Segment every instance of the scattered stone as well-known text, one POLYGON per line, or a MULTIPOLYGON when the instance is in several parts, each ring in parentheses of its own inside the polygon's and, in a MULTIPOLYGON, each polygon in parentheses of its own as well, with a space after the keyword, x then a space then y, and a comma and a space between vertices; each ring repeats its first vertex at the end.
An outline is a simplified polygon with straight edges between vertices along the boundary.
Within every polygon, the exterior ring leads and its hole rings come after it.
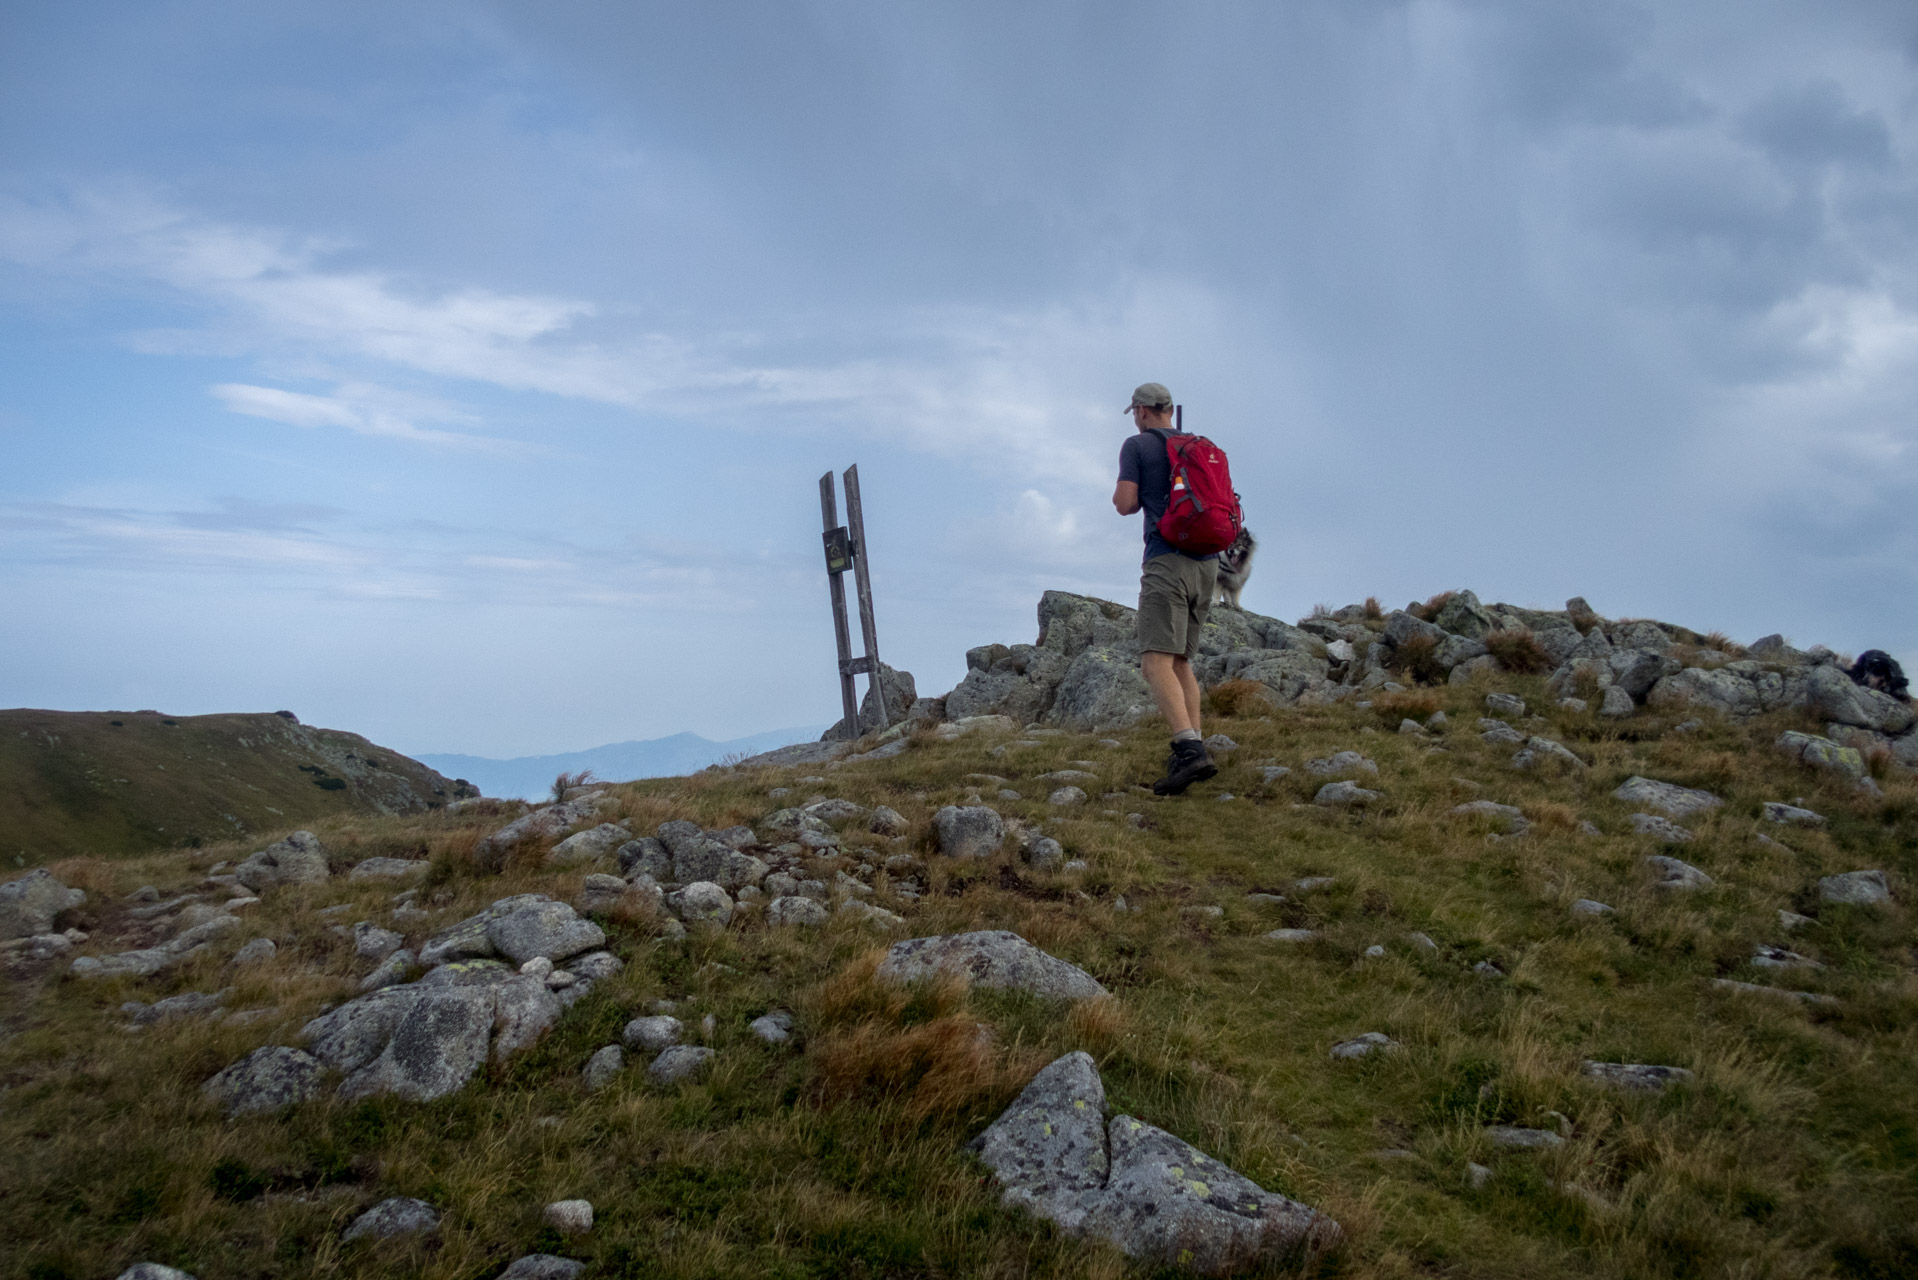
POLYGON ((1291 771, 1289 767, 1281 766, 1262 766, 1260 770, 1261 783, 1269 785, 1289 775, 1291 771))
POLYGON ((1580 917, 1594 917, 1615 914, 1614 908, 1601 902, 1587 898, 1580 898, 1573 902, 1569 909, 1572 915, 1580 917))
POLYGON ((1376 763, 1356 751, 1344 750, 1330 756, 1307 761, 1304 767, 1308 772, 1321 776, 1333 776, 1346 773, 1365 772, 1375 775, 1379 772, 1376 763))
POLYGON ((905 835, 909 830, 909 824, 905 818, 890 807, 882 805, 873 809, 868 829, 873 833, 890 837, 905 835))
POLYGON ((381 1202, 359 1215, 342 1233, 341 1242, 347 1243, 360 1238, 387 1239, 430 1232, 439 1226, 441 1213, 425 1202, 409 1197, 394 1197, 381 1202))
POLYGON ((266 963, 274 958, 277 952, 277 946, 271 938, 254 938, 242 946, 234 955, 231 963, 243 967, 266 963))
POLYGON ((1889 904, 1892 900, 1885 872, 1875 869, 1849 872, 1821 878, 1818 882, 1819 898, 1825 902, 1867 906, 1889 904))
POLYGON ((767 924, 777 927, 817 926, 825 923, 829 917, 828 909, 819 902, 808 897, 793 895, 783 895, 772 900, 767 910, 767 924))
POLYGON ((1311 941, 1316 935, 1313 930, 1298 928, 1280 928, 1268 932, 1265 936, 1268 940, 1289 943, 1301 943, 1311 941))
POLYGON ((1577 714, 1583 714, 1589 710, 1589 704, 1587 700, 1580 698, 1567 696, 1558 699, 1557 704, 1561 709, 1577 714))
POLYGON ((237 917, 221 914, 189 929, 171 940, 156 947, 129 951, 111 955, 78 957, 70 964, 69 973, 75 978, 84 980, 120 976, 147 977, 159 972, 196 953, 218 935, 242 925, 237 917))
POLYGON ((1489 718, 1481 718, 1478 723, 1483 741, 1491 745, 1523 745, 1527 736, 1503 721, 1489 718))
POLYGON ((1758 943, 1750 962, 1754 967, 1780 969, 1804 968, 1823 969, 1823 965, 1799 954, 1786 949, 1758 943))
POLYGON ((1381 944, 1374 944, 1365 948, 1363 953, 1366 958, 1379 958, 1385 956, 1385 947, 1381 944))
POLYGON ((675 1045, 661 1052, 648 1068, 648 1076, 657 1084, 673 1084, 689 1078, 704 1071, 715 1056, 714 1050, 701 1046, 675 1045))
POLYGON ((1614 684, 1604 690, 1599 713, 1601 717, 1618 719, 1632 716, 1637 708, 1632 695, 1623 684, 1614 684))
POLYGON ((1612 793, 1615 798, 1628 804, 1643 806, 1674 818, 1681 818, 1707 811, 1722 804, 1722 800, 1711 793, 1634 775, 1612 793))
POLYGON ((532 1254, 516 1259, 495 1280, 575 1280, 585 1269, 586 1263, 547 1254, 532 1254))
POLYGON ((63 911, 84 905, 86 892, 65 885, 44 868, 37 868, 23 876, 0 886, 0 940, 40 936, 52 933, 54 918, 63 911))
POLYGON ((362 921, 353 925, 353 935, 356 955, 362 959, 381 960, 403 947, 404 935, 362 921))
POLYGON ((735 907, 734 900, 717 884, 707 881, 696 881, 664 896, 664 903, 674 916, 687 924, 706 923, 722 928, 731 921, 735 907))
POLYGON ((596 1091, 612 1083, 624 1068, 624 1052, 622 1046, 614 1044, 602 1047, 589 1058, 582 1071, 582 1084, 589 1091, 596 1091))
POLYGON ((1467 1180, 1469 1187, 1473 1190, 1482 1190, 1494 1178, 1494 1172, 1491 1168, 1475 1162, 1467 1162, 1467 1180))
POLYGON ((1060 842, 1050 837, 1036 836, 1026 842, 1022 851, 1025 862, 1036 869, 1050 869, 1061 865, 1065 860, 1065 850, 1060 842))
POLYGON ((1315 795, 1313 803, 1322 807, 1348 807, 1366 804, 1381 797, 1380 792, 1363 788, 1349 779, 1325 784, 1315 795))
POLYGON ((1538 1150, 1554 1148, 1563 1145, 1563 1139, 1558 1133, 1548 1130, 1499 1125, 1488 1127, 1485 1131, 1492 1144, 1503 1149, 1524 1150, 1538 1150))
POLYGON ((1630 816, 1630 821, 1636 834, 1650 836, 1663 843, 1674 844, 1691 842, 1693 836, 1691 832, 1663 817, 1650 814, 1638 813, 1630 816))
POLYGON ((1408 941, 1412 943, 1416 949, 1428 953, 1437 953, 1440 949, 1437 943, 1428 935, 1421 931, 1415 931, 1406 935, 1408 941))
MULTIPOLYGON (((1644 858, 1644 865, 1652 869, 1657 876, 1654 887, 1666 890, 1688 890, 1710 888, 1716 882, 1701 870, 1678 859, 1663 855, 1653 855, 1644 858)), ((1648 815, 1635 815, 1642 818, 1648 815)))
POLYGON ((1329 1052, 1333 1059, 1344 1060, 1363 1058, 1375 1052, 1386 1052, 1400 1046, 1383 1032, 1368 1032, 1333 1046, 1329 1052))
POLYGON ((1313 876, 1301 878, 1293 883, 1294 890, 1300 893, 1308 893, 1329 887, 1336 883, 1336 877, 1330 876, 1313 876))
POLYGON ((1205 738, 1203 744, 1209 753, 1215 753, 1232 751, 1238 749, 1238 744, 1230 737, 1222 733, 1216 733, 1205 738))
POLYGON ((1521 716, 1525 714, 1526 704, 1522 698, 1507 693, 1495 692, 1486 695, 1485 702, 1487 709, 1497 716, 1521 716))
POLYGON ((1504 971, 1496 964, 1489 960, 1481 960, 1473 965, 1473 972, 1483 977, 1494 978, 1501 978, 1505 976, 1504 971))
POLYGON ((1584 1075, 1604 1083, 1635 1092, 1659 1092, 1674 1083, 1691 1080, 1694 1073, 1687 1069, 1668 1066, 1644 1064, 1609 1063, 1585 1060, 1581 1069, 1584 1075))
POLYGON ((152 1262, 137 1262, 121 1273, 117 1280, 196 1280, 190 1273, 168 1266, 152 1262))
POLYGON ((1808 1004, 1834 1005, 1838 1003, 1834 997, 1817 993, 1805 992, 1765 986, 1723 978, 1716 978, 1711 980, 1714 987, 1749 994, 1758 994, 1789 999, 1808 1004))
POLYGON ((1178 1265, 1203 1275, 1222 1275, 1286 1255, 1297 1247, 1324 1248, 1339 1240, 1337 1224, 1305 1206, 1266 1191, 1168 1133, 1125 1115, 1104 1123, 1104 1091, 1090 1055, 1076 1051, 1043 1069, 1007 1110, 970 1145, 999 1181, 1004 1205, 1024 1209, 1057 1224, 1066 1234, 1107 1239, 1132 1258, 1158 1265, 1178 1265))
POLYGON ((1416 721, 1409 718, 1403 718, 1398 725, 1397 732, 1402 735, 1409 736, 1426 736, 1426 729, 1416 721))
POLYGON ((891 928, 905 925, 903 916, 858 899, 848 898, 838 905, 836 914, 849 917, 868 925, 884 928, 891 928))
POLYGON ((680 1042, 684 1026, 678 1018, 662 1014, 633 1019, 627 1023, 622 1033, 622 1040, 627 1047, 651 1053, 658 1053, 680 1042))
POLYGON ((1455 815, 1493 819, 1503 833, 1511 835, 1525 834, 1531 826, 1518 807, 1498 803, 1488 800, 1475 800, 1454 807, 1450 812, 1455 815))
POLYGON ((348 874, 348 880, 404 880, 424 875, 432 867, 429 859, 403 859, 383 857, 366 858, 351 868, 348 874))
POLYGON ((984 806, 959 806, 947 805, 936 812, 933 821, 939 851, 946 856, 980 858, 993 856, 1001 848, 1005 835, 1005 823, 996 811, 984 806))
POLYGON ((280 885, 322 883, 331 877, 328 862, 320 842, 310 831, 296 831, 287 837, 248 857, 235 868, 234 874, 240 883, 257 892, 280 885))
POLYGON ((547 1204, 542 1212, 545 1224, 560 1234, 569 1236, 585 1234, 592 1229, 594 1218, 594 1209, 589 1201, 582 1199, 568 1199, 547 1204))
POLYGON ((1780 802, 1765 802, 1761 813, 1765 820, 1779 824, 1815 826, 1823 826, 1826 821, 1824 816, 1811 810, 1780 802))
POLYGON ((369 992, 404 982, 417 963, 415 953, 405 948, 391 953, 369 974, 361 981, 359 989, 363 992, 369 992))
POLYGON ((791 1013, 782 1010, 771 1012, 751 1021, 747 1027, 750 1032, 766 1043, 776 1045, 784 1044, 790 1041, 794 1019, 791 1013))
POLYGON ((1827 738, 1795 731, 1786 731, 1776 740, 1775 747, 1808 766, 1837 774, 1860 784, 1868 779, 1863 754, 1855 748, 1840 745, 1827 738))
POLYGON ((1087 794, 1077 786, 1065 786, 1056 789, 1049 794, 1048 803, 1055 806, 1064 806, 1081 804, 1087 800, 1087 794))
POLYGON ((1804 926, 1816 924, 1816 920, 1810 917, 1783 909, 1779 909, 1778 916, 1780 927, 1788 931, 1792 931, 1804 926))
POLYGON ((912 939, 893 944, 877 970, 880 977, 897 982, 915 982, 943 974, 956 974, 979 986, 1020 990, 1048 998, 1075 1000, 1105 997, 1110 993, 1090 974, 1037 948, 1013 932, 996 930, 912 939))
POLYGON ((276 1111, 307 1101, 318 1094, 326 1070, 322 1062, 309 1053, 281 1046, 265 1046, 216 1074, 204 1083, 201 1091, 229 1117, 276 1111))
POLYGON ((1544 763, 1551 762, 1575 769, 1583 769, 1587 767, 1584 761, 1558 742, 1538 736, 1532 736, 1526 739, 1525 747, 1513 756, 1511 764, 1514 769, 1528 770, 1544 763))

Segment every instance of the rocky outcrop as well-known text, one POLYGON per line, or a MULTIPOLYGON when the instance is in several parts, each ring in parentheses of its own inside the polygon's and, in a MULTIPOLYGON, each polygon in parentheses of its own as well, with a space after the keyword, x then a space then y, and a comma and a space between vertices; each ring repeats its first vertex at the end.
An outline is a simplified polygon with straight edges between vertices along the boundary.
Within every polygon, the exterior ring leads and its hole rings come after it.
POLYGON ((284 885, 323 883, 331 877, 327 857, 317 837, 308 831, 296 831, 287 837, 249 856, 233 872, 240 883, 257 892, 284 885))
POLYGON ((1076 1000, 1104 997, 1109 993, 1096 979, 1078 967, 1050 955, 1010 931, 994 930, 947 936, 912 939, 893 944, 878 969, 879 976, 892 981, 910 982, 954 975, 978 986, 1018 990, 1048 998, 1076 1000))
POLYGON ((1134 1259, 1161 1266, 1175 1266, 1209 1276, 1224 1275, 1277 1261, 1297 1251, 1328 1248, 1341 1237, 1337 1224, 1309 1207, 1266 1190, 1167 1132, 1125 1114, 1106 1120, 1104 1087, 1090 1055, 1075 1051, 1042 1069, 1008 1109, 970 1145, 1000 1184, 1003 1203, 1048 1219, 1068 1234, 1106 1239, 1134 1259))
POLYGON ((86 899, 85 891, 68 887, 44 868, 38 868, 24 876, 0 886, 0 941, 44 935, 52 932, 54 920, 61 912, 83 905, 86 899))

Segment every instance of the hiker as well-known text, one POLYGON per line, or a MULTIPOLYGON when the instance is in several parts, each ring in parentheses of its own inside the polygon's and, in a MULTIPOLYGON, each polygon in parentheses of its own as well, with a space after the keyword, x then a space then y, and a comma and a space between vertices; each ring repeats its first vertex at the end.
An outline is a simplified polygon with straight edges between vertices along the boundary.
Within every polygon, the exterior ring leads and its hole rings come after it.
POLYGON ((1191 665, 1216 591, 1218 554, 1194 555, 1174 548, 1157 528, 1172 495, 1172 473, 1164 436, 1177 432, 1172 398, 1166 386, 1150 381, 1135 389, 1128 409, 1137 430, 1122 446, 1113 506, 1124 517, 1144 510, 1144 558, 1137 615, 1142 675, 1173 735, 1165 776, 1152 785, 1156 795, 1180 795, 1192 784, 1214 777, 1219 770, 1209 756, 1200 731, 1201 691, 1191 665))

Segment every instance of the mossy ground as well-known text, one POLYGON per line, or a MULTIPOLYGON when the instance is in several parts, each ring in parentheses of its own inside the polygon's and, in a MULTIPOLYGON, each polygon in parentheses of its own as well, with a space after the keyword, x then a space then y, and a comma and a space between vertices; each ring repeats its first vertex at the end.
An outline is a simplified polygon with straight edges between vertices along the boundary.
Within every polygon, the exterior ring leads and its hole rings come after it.
MULTIPOLYGON (((999 993, 885 988, 870 973, 885 936, 841 918, 819 931, 770 930, 755 921, 665 944, 646 920, 608 922, 625 970, 582 1002, 535 1049, 439 1104, 317 1102, 284 1116, 225 1122, 199 1096, 202 1080, 261 1043, 286 1043, 323 1002, 347 998, 365 967, 327 924, 385 917, 394 887, 345 882, 272 896, 222 950, 156 981, 82 985, 53 975, 9 988, 0 1080, 0 1274, 92 1280, 144 1258, 181 1266, 203 1279, 300 1275, 488 1277, 516 1255, 542 1249, 587 1259, 604 1276, 1122 1276, 1140 1273, 1117 1254, 998 1207, 990 1182, 961 1148, 1052 1056, 1082 1047, 1099 1059, 1113 1108, 1145 1118, 1343 1223, 1347 1245, 1314 1265, 1326 1276, 1888 1277, 1918 1273, 1918 994, 1908 911, 1819 907, 1817 876, 1879 866, 1902 891, 1918 870, 1918 784, 1892 777, 1872 800, 1771 750, 1784 721, 1709 724, 1688 735, 1655 714, 1615 723, 1550 711, 1538 731, 1593 761, 1586 772, 1519 774, 1473 730, 1484 688, 1439 690, 1453 727, 1439 739, 1397 735, 1397 709, 1337 706, 1210 722, 1240 742, 1217 780, 1170 802, 1132 788, 1156 775, 1165 747, 1159 732, 1053 736, 991 756, 1005 740, 974 736, 840 769, 708 773, 614 789, 637 830, 674 816, 718 826, 764 818, 772 786, 892 805, 914 824, 899 846, 849 829, 847 844, 925 857, 918 903, 876 894, 919 934, 1005 927, 1092 971, 1115 999, 1066 1010, 999 993), (717 1068, 698 1084, 651 1088, 636 1063, 615 1087, 584 1093, 579 1067, 655 997, 678 998, 689 1026, 713 1013, 717 1068), (1046 874, 1015 859, 954 863, 931 854, 930 814, 974 792, 973 772, 1002 775, 1022 800, 984 799, 1007 814, 1042 821, 1089 870, 1046 874), (1652 890, 1613 787, 1636 772, 1723 795, 1678 854, 1716 877, 1716 888, 1683 896, 1652 890), (185 1022, 122 1033, 118 1003, 229 984, 234 1008, 280 1006, 284 1020, 236 1028, 185 1022), (440 1233, 421 1243, 340 1246, 339 1229, 374 1201, 416 1195, 446 1210, 440 1233), (1303 761, 1344 747, 1376 759, 1383 799, 1361 812, 1319 810, 1303 761), (1584 1058, 1683 1065, 1697 1080, 1649 1098, 1616 1093, 1579 1076, 1584 1058), (1038 774, 1089 759, 1115 799, 1054 811, 1038 774), (1481 1132, 1489 1122, 1549 1126, 1570 1124, 1563 1148, 1495 1153, 1481 1132), (1513 841, 1449 810, 1476 797, 1522 806, 1534 826, 1513 841), (540 1226, 541 1206, 571 1196, 596 1204, 592 1235, 561 1242, 540 1226), (1816 973, 1767 974, 1746 964, 1756 943, 1783 943, 1826 964, 1816 973), (1827 992, 1839 1003, 1818 1007, 1713 988, 1714 976, 1827 992), (1831 818, 1823 832, 1762 824, 1760 803, 1798 798, 1831 818), (1388 1032, 1404 1049, 1353 1063, 1330 1060, 1329 1046, 1364 1031, 1388 1032), (797 1012, 796 1046, 763 1047, 745 1023, 774 1006, 797 1012), (276 963, 233 974, 224 955, 255 932, 281 940, 276 963), (1815 913, 1818 924, 1785 936, 1778 908, 1815 913), (1610 902, 1614 917, 1572 918, 1578 896, 1610 902), (1266 940, 1281 925, 1318 930, 1306 945, 1266 940), (1262 787, 1259 762, 1292 765, 1293 775, 1262 787), (1329 889, 1291 893, 1302 876, 1335 876, 1329 889), (1288 893, 1283 906, 1248 903, 1252 889, 1288 893), (1474 1190, 1468 1161, 1494 1171, 1474 1190)), ((572 897, 581 875, 521 860, 501 875, 478 874, 466 854, 500 819, 430 816, 317 827, 338 859, 427 851, 440 924, 514 891, 572 897)), ((97 895, 178 883, 255 843, 127 862, 76 860, 56 868, 97 895)), ((1509 678, 1503 686, 1546 705, 1541 682, 1509 678)), ((110 934, 116 909, 87 908, 110 934)))

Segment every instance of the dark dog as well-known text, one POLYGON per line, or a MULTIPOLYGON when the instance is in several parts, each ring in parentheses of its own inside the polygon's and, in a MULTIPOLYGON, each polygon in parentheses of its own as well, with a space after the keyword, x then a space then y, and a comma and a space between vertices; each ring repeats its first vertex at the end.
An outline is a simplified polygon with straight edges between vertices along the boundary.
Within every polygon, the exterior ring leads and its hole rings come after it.
POLYGON ((1221 602, 1240 609, 1240 595, 1250 574, 1257 543, 1249 531, 1242 528, 1236 538, 1218 557, 1217 588, 1221 602))
POLYGON ((1873 649, 1861 653, 1847 673, 1854 682, 1863 687, 1880 691, 1901 699, 1907 698, 1908 682, 1899 663, 1883 651, 1873 649))

